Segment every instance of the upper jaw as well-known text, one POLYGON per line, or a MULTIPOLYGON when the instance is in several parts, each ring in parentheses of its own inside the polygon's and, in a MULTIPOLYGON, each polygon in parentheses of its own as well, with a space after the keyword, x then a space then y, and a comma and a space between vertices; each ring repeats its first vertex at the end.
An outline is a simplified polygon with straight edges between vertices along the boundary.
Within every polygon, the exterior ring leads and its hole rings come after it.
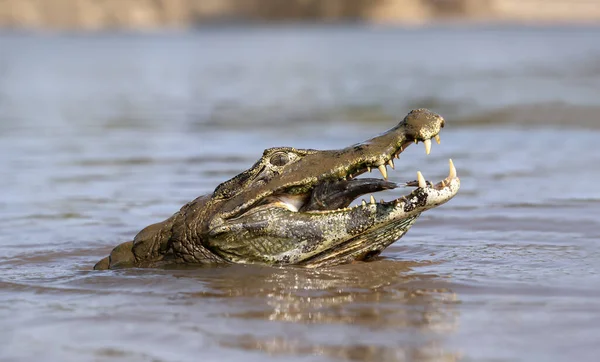
POLYGON ((373 157, 371 159, 358 162, 353 166, 348 169, 346 174, 342 175, 341 179, 352 179, 366 172, 370 172, 376 168, 381 174, 384 180, 388 180, 388 166, 395 170, 394 158, 399 159, 401 153, 413 143, 418 144, 420 140, 424 144, 425 152, 428 156, 430 154, 432 146, 432 139, 434 139, 438 145, 442 142, 439 134, 434 134, 431 138, 421 139, 416 138, 404 140, 398 147, 392 150, 389 154, 385 154, 373 157))
MULTIPOLYGON (((347 168, 347 173, 330 181, 317 181, 309 193, 296 197, 285 195, 274 196, 277 201, 270 206, 284 207, 294 212, 318 212, 333 211, 339 209, 345 209, 353 200, 362 195, 395 188, 400 185, 388 181, 388 166, 395 170, 393 158, 397 158, 411 143, 419 143, 416 139, 401 143, 399 147, 393 148, 389 154, 380 156, 383 161, 373 160, 362 160, 347 168), (383 180, 371 178, 367 179, 357 177, 367 172, 371 172, 375 168, 380 172, 383 180), (340 198, 335 201, 335 197, 340 198)), ((434 186, 429 182, 417 171, 417 181, 407 182, 404 186, 424 188, 430 186, 438 190, 450 185, 455 177, 458 180, 453 162, 450 159, 450 167, 449 176, 434 186)), ((426 154, 431 153, 431 138, 423 141, 426 154)), ((436 133, 432 138, 440 145, 440 138, 436 133)), ((374 203, 374 198, 371 194, 370 201, 374 203)))
MULTIPOLYGON (((445 122, 442 117, 425 109, 418 109, 410 112, 398 125, 386 132, 362 143, 351 146, 341 150, 319 151, 313 150, 298 150, 306 151, 299 161, 289 165, 284 172, 276 176, 263 185, 252 186, 247 190, 238 194, 226 201, 221 208, 220 219, 226 219, 236 217, 260 205, 264 205, 265 200, 287 194, 304 194, 305 196, 321 183, 344 180, 351 180, 368 171, 378 169, 385 181, 388 177, 388 166, 394 168, 393 158, 398 156, 412 143, 424 142, 426 153, 430 152, 432 138, 439 142, 439 133, 445 122)), ((294 207, 289 210, 297 211, 299 207, 294 207)))

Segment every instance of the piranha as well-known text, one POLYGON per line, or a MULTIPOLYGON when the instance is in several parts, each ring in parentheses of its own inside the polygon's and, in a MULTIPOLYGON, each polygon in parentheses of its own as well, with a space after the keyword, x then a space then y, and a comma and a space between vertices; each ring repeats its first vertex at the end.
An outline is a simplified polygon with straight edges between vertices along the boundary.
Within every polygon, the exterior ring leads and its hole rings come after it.
POLYGON ((215 264, 234 263, 284 266, 295 265, 312 268, 372 259, 405 234, 423 212, 445 203, 454 197, 459 189, 460 183, 455 166, 450 159, 448 176, 436 184, 426 181, 421 173, 417 171, 417 180, 404 184, 413 192, 393 200, 376 202, 373 193, 395 188, 400 185, 388 181, 388 167, 395 169, 394 161, 410 144, 423 143, 427 154, 431 151, 432 139, 440 143, 439 134, 446 121, 439 115, 426 109, 411 110, 400 123, 388 131, 363 142, 335 150, 298 149, 290 147, 278 147, 266 149, 256 163, 247 170, 217 186, 215 190, 188 203, 168 219, 144 228, 130 241, 120 244, 93 267, 98 270, 132 267, 156 267, 168 264, 215 264), (381 178, 357 177, 373 170, 379 171, 381 178), (371 194, 367 201, 350 206, 354 200, 365 194, 371 194))

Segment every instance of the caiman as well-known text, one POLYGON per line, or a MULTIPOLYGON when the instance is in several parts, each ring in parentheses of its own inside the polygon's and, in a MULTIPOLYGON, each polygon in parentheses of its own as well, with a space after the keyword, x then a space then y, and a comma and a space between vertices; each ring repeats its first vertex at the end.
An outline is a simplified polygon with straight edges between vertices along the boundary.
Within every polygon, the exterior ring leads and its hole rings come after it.
POLYGON ((405 234, 422 212, 445 203, 455 196, 461 184, 451 159, 449 175, 437 185, 425 180, 417 171, 417 179, 402 186, 414 187, 411 193, 393 200, 376 202, 372 194, 369 201, 350 206, 353 201, 362 195, 395 188, 400 185, 387 181, 388 166, 394 168, 393 160, 411 144, 422 142, 428 155, 431 149, 432 139, 440 142, 439 133, 446 122, 441 116, 426 109, 418 109, 410 112, 397 126, 382 134, 363 142, 338 150, 297 149, 289 147, 267 148, 260 159, 249 169, 217 186, 213 193, 195 198, 166 220, 146 227, 131 241, 119 245, 105 258, 99 261, 93 268, 98 270, 128 267, 155 267, 171 263, 204 264, 235 263, 319 267, 372 259, 405 234), (371 169, 380 171, 382 178, 356 178, 371 169))

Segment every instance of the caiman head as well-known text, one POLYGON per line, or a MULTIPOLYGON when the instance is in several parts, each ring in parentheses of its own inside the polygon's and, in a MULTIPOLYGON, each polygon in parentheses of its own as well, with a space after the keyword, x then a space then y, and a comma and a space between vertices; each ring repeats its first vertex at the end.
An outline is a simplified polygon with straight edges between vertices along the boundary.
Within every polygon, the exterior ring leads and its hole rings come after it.
POLYGON ((387 181, 388 166, 394 168, 393 160, 411 144, 421 142, 425 145, 426 153, 430 153, 432 138, 439 142, 439 133, 445 122, 441 116, 425 109, 418 109, 410 112, 397 126, 382 134, 366 141, 338 150, 319 150, 278 147, 265 150, 262 157, 250 169, 219 185, 212 194, 194 200, 165 222, 153 225, 140 232, 133 242, 125 243, 115 249, 109 258, 104 259, 96 265, 97 269, 129 265, 146 266, 158 261, 168 261, 198 263, 211 262, 254 263, 276 265, 294 264, 309 267, 316 267, 372 258, 405 234, 422 212, 445 203, 456 194, 461 184, 451 159, 448 177, 436 184, 429 183, 418 171, 417 179, 404 185, 416 188, 409 194, 394 200, 376 202, 371 194, 370 201, 349 207, 354 200, 363 195, 397 187, 399 185, 387 181), (378 170, 383 178, 356 178, 370 170, 378 170))

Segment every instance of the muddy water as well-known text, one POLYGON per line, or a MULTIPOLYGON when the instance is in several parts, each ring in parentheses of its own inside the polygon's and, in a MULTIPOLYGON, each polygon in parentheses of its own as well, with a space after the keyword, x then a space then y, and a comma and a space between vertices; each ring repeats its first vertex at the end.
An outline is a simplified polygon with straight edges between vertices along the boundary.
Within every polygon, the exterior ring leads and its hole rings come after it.
MULTIPOLYGON (((596 147, 600 132, 600 29, 433 29, 301 28, 217 29, 188 34, 53 36, 7 34, 0 36, 0 360, 93 361, 529 361, 596 361, 600 352, 600 188, 600 148, 596 147), (406 237, 385 251, 381 260, 313 271, 246 266, 93 272, 89 269, 115 245, 129 239, 144 226, 172 215, 180 206, 251 165, 264 148, 277 145, 331 149, 358 142, 393 126, 409 109, 426 106, 446 116, 448 124, 429 157, 420 145, 410 146, 389 176, 396 181, 413 180, 418 169, 434 181, 447 175, 447 158, 453 157, 463 184, 460 194, 448 204, 424 214, 406 237)), ((384 197, 396 197, 406 190, 395 190, 384 197)))

